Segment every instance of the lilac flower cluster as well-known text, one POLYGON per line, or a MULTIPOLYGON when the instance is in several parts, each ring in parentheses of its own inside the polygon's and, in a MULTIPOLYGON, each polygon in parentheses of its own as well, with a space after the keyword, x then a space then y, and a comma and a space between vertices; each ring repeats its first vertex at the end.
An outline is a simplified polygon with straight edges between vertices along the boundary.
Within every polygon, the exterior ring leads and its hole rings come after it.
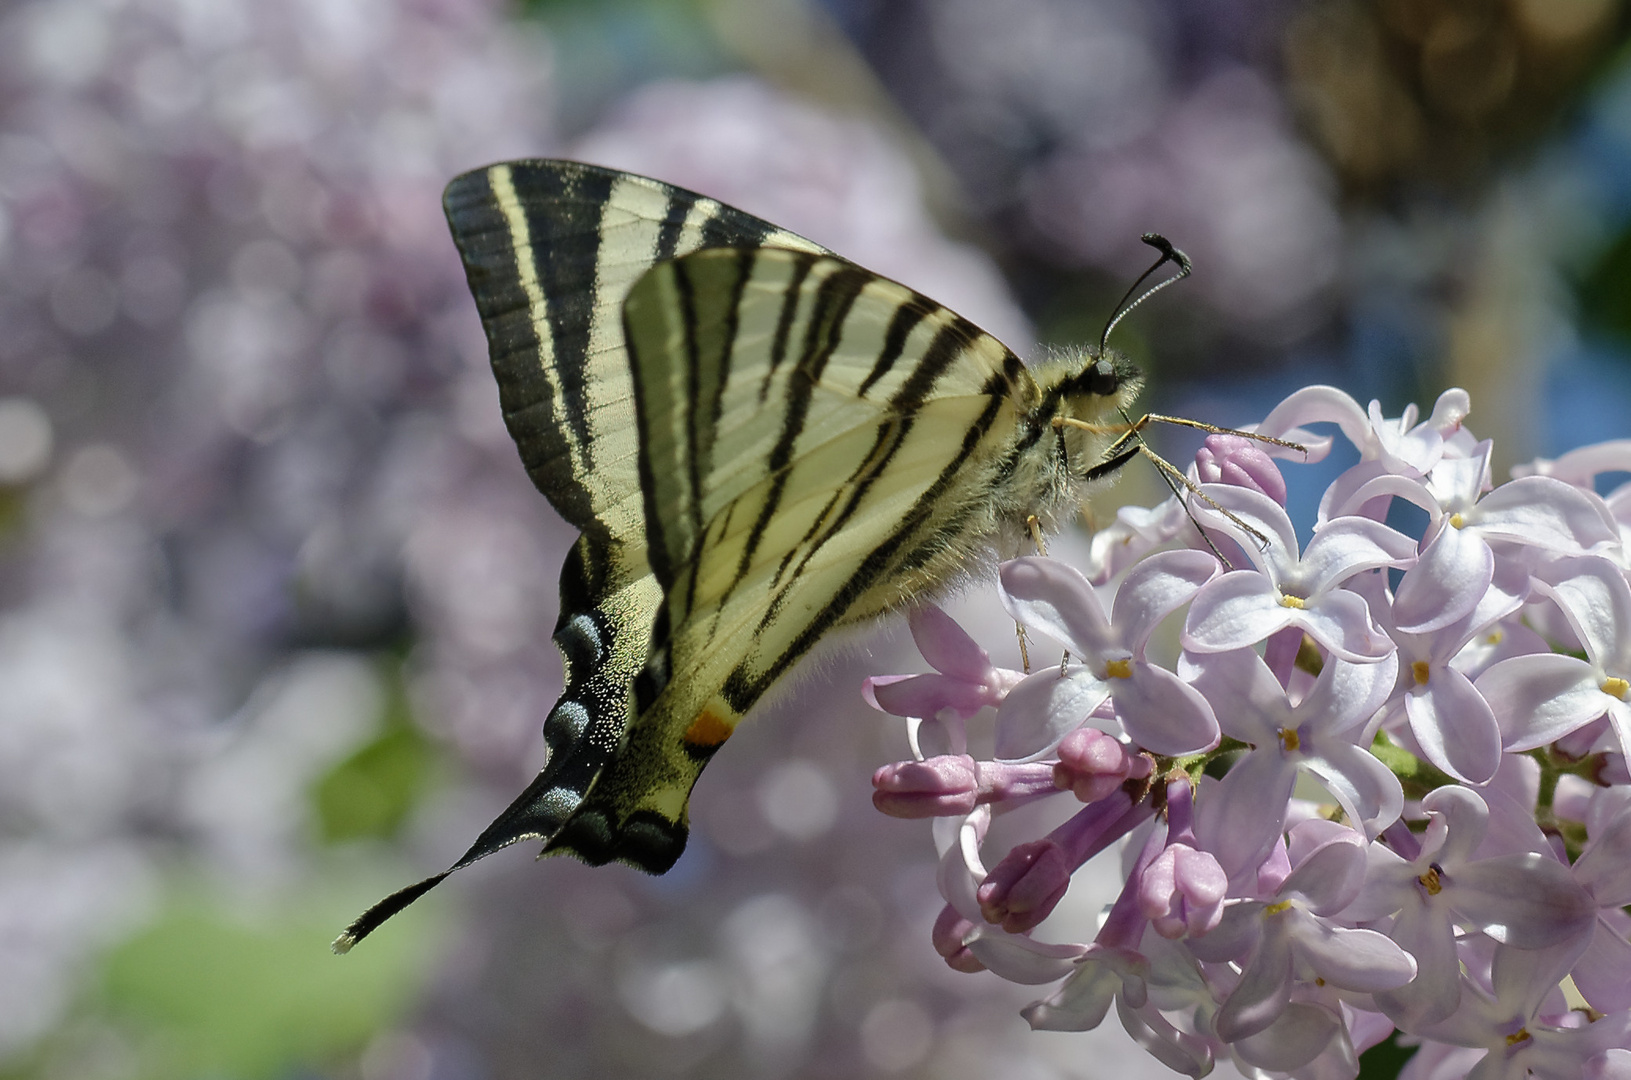
POLYGON ((1129 508, 1094 538, 1086 574, 1051 558, 1021 557, 1000 566, 1000 596, 1039 665, 1029 673, 1002 669, 945 613, 928 607, 912 616, 913 637, 936 673, 868 679, 866 696, 878 709, 908 718, 913 758, 876 772, 874 804, 895 817, 933 817, 944 907, 933 942, 950 967, 1053 988, 1023 1013, 1034 1029, 1092 1030, 1114 1009, 1131 1037, 1171 1070, 1200 1077, 1223 1055, 1248 1076, 1355 1077, 1360 1053, 1397 1031, 1418 1049, 1404 1077, 1631 1077, 1631 778, 1625 758, 1631 743, 1631 483, 1602 498, 1592 486, 1599 473, 1631 472, 1631 441, 1610 442, 1537 463, 1492 486, 1490 446, 1464 427, 1469 395, 1451 389, 1421 423, 1414 405, 1393 420, 1328 386, 1294 392, 1255 429, 1305 449, 1212 435, 1189 472, 1198 492, 1151 509, 1129 508), (1119 846, 1126 880, 1091 941, 1061 941, 1048 920, 1089 858, 1119 846), (1277 459, 1321 460, 1333 443, 1309 424, 1335 424, 1361 456, 1324 491, 1310 543, 1299 545, 1277 459), (1060 825, 1003 853, 983 849, 993 819, 1021 805, 1073 797, 1084 805, 1060 825), (990 706, 995 712, 991 760, 972 756, 967 721, 990 706), (1384 523, 1409 516, 1427 523, 1415 537, 1384 523), (1065 648, 1062 661, 1040 660, 1042 637, 1065 648), (1170 662, 1161 645, 1183 613, 1170 662), (1424 512, 1388 515, 1402 501, 1424 512))

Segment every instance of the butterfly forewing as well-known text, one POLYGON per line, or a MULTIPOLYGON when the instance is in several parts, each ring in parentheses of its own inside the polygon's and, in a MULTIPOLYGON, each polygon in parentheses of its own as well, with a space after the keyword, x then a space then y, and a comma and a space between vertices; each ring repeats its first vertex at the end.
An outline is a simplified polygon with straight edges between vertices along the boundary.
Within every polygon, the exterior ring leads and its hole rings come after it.
MULTIPOLYGON (((1022 404, 1035 394, 1029 377, 1011 352, 952 313, 902 286, 840 260, 776 250, 706 252, 665 264, 643 279, 626 306, 642 444, 642 480, 653 566, 666 593, 673 626, 687 618, 700 579, 704 596, 733 594, 750 578, 772 589, 829 542, 857 561, 866 551, 854 542, 857 511, 875 512, 868 493, 887 475, 886 490, 899 492, 909 478, 955 461, 957 446, 995 397, 1022 404)), ((755 602, 772 603, 773 596, 754 591, 755 602)))

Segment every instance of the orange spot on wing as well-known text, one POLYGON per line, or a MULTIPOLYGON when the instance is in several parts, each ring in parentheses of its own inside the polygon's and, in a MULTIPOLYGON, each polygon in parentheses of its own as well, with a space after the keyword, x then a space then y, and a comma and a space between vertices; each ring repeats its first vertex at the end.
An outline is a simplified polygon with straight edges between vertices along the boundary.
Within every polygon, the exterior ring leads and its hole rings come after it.
POLYGON ((705 709, 693 722, 684 734, 684 740, 691 745, 706 748, 716 747, 726 741, 733 732, 732 726, 709 709, 705 709))

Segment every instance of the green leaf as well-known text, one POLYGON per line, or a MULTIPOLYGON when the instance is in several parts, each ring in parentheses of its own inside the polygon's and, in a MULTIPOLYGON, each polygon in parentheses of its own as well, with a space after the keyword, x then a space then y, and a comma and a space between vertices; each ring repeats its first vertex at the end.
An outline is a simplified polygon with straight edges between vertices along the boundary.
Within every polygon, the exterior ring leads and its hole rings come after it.
POLYGON ((381 662, 387 690, 386 708, 380 733, 318 779, 312 790, 321 838, 330 843, 365 838, 388 838, 395 835, 434 778, 435 752, 412 719, 399 661, 393 658, 381 662))
POLYGON ((103 984, 105 1013, 133 1032, 143 1077, 272 1080, 300 1066, 317 1066, 354 1053, 410 1006, 437 950, 438 904, 416 906, 362 950, 343 958, 330 954, 328 940, 377 889, 370 877, 368 890, 345 890, 346 896, 249 917, 192 896, 179 898, 152 926, 116 949, 105 960, 103 984))
POLYGON ((1413 1057, 1418 1048, 1399 1045, 1399 1031, 1394 1031, 1387 1039, 1362 1053, 1359 1059, 1360 1068, 1358 1080, 1395 1080, 1407 1062, 1413 1057))

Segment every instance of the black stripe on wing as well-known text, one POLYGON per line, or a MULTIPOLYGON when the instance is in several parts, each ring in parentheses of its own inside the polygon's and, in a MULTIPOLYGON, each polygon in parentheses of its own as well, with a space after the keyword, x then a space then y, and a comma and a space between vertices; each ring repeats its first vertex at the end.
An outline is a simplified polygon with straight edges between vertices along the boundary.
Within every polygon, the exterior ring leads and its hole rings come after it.
MULTIPOLYGON (((505 421, 531 479, 565 518, 581 529, 601 531, 591 495, 579 480, 575 460, 589 438, 581 405, 581 387, 574 394, 573 379, 581 377, 589 330, 594 264, 592 251, 580 264, 581 281, 560 281, 561 256, 539 258, 531 237, 519 236, 492 187, 492 169, 461 174, 444 191, 444 207, 486 334, 505 421), (541 339, 532 301, 517 265, 518 256, 531 260, 544 293, 548 311, 549 340, 541 339)), ((565 197, 573 173, 541 168, 523 171, 530 198, 537 202, 522 216, 529 230, 540 227, 560 243, 566 233, 577 241, 565 240, 565 250, 581 252, 586 238, 592 244, 598 231, 598 210, 603 199, 565 197)))
MULTIPOLYGON (((863 288, 877 276, 854 265, 844 265, 820 283, 807 318, 805 340, 791 377, 787 379, 785 398, 782 404, 782 428, 767 464, 773 483, 751 528, 733 580, 723 595, 727 598, 746 577, 758 553, 765 532, 778 509, 791 474, 789 467, 797 441, 803 432, 811 398, 835 349, 840 343, 844 321, 863 288)), ((787 305, 797 304, 802 275, 787 290, 787 305)), ((801 266, 814 263, 814 257, 799 259, 801 266)))
POLYGON ((525 219, 538 283, 548 301, 548 329, 553 345, 555 391, 561 406, 555 420, 569 428, 585 471, 594 470, 596 456, 588 417, 587 358, 594 315, 596 272, 602 250, 601 215, 616 180, 612 173, 560 168, 529 168, 512 164, 507 173, 525 219))
MULTIPOLYGON (((771 584, 781 586, 784 577, 794 579, 829 540, 838 535, 860 506, 868 492, 906 440, 915 424, 915 415, 935 383, 979 330, 958 316, 941 328, 901 390, 891 397, 889 411, 893 418, 879 427, 873 449, 845 483, 849 493, 843 509, 829 519, 828 513, 836 506, 844 489, 840 489, 803 538, 804 552, 797 565, 787 572, 797 549, 788 553, 771 584)), ((919 295, 911 305, 902 305, 902 311, 919 308, 918 321, 942 309, 919 295)), ((763 627, 774 619, 788 587, 784 586, 774 594, 762 622, 763 627)), ((986 389, 987 396, 1003 395, 1014 378, 995 380, 986 389)), ((987 419, 979 432, 981 436, 990 428, 987 419)), ((904 322, 898 314, 890 329, 904 322)), ((1015 356, 1011 359, 1017 371, 1019 361, 1015 356)))
MULTIPOLYGON (((643 709, 665 687, 673 630, 690 615, 701 548, 723 525, 703 522, 696 509, 719 495, 698 490, 713 464, 698 435, 699 417, 685 403, 706 400, 693 380, 689 400, 676 393, 664 356, 691 369, 708 365, 723 366, 732 349, 743 278, 754 276, 753 260, 702 256, 677 259, 653 269, 633 293, 658 317, 636 316, 632 300, 625 313, 632 346, 648 343, 653 355, 631 357, 641 441, 640 477, 646 504, 648 558, 665 597, 652 636, 652 669, 636 680, 637 698, 643 709), (704 294, 713 301, 706 314, 696 308, 704 294), (733 307, 726 311, 718 298, 729 291, 733 307), (723 288, 727 273, 734 273, 731 291, 723 288)), ((774 258, 789 264, 759 397, 768 404, 774 371, 790 362, 793 371, 782 379, 778 402, 779 429, 764 466, 769 487, 756 507, 729 583, 710 602, 721 607, 741 587, 762 555, 763 540, 781 508, 813 394, 841 342, 853 307, 877 274, 829 257, 777 251, 774 258)), ((940 381, 988 335, 920 294, 910 293, 888 317, 881 353, 859 386, 869 391, 900 364, 911 332, 929 318, 945 319, 883 403, 872 446, 848 477, 833 477, 834 493, 796 547, 783 554, 760 622, 761 630, 776 620, 805 563, 827 543, 842 535, 913 430, 916 413, 934 396, 940 381)), ((916 567, 933 552, 944 551, 965 524, 958 520, 926 529, 944 492, 955 483, 1014 391, 1027 377, 1017 356, 1003 349, 1001 366, 979 390, 989 400, 944 468, 883 543, 860 558, 858 568, 767 672, 740 666, 724 689, 726 703, 743 715, 769 687, 887 575, 916 567)))

